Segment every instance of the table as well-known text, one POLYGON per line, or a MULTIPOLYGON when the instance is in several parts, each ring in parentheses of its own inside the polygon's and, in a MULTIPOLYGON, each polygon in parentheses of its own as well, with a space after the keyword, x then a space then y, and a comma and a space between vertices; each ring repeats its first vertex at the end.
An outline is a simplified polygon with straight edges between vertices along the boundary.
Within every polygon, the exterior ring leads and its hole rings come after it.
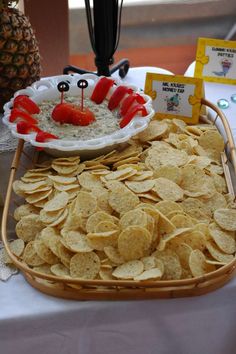
MULTIPOLYGON (((12 277, 7 283, 0 282, 0 353, 7 354, 55 354, 150 354, 197 354, 201 353, 214 354, 231 354, 235 353, 236 304, 235 300, 236 286, 236 278, 229 282, 225 287, 214 292, 200 297, 173 299, 164 300, 134 301, 99 301, 73 301, 54 298, 43 294, 34 289, 24 280, 23 276, 20 274, 12 277)), ((0 154, 1 178, 0 188, 4 192, 13 153, 0 154)), ((142 76, 145 69, 141 69, 142 76)))
POLYGON ((236 288, 236 278, 222 289, 201 297, 183 299, 124 302, 83 302, 69 301, 53 298, 40 293, 28 285, 21 274, 13 277, 6 283, 0 282, 0 352, 6 354, 56 353, 67 354, 79 353, 83 354, 126 353, 170 354, 174 353, 189 354, 197 354, 204 351, 209 354, 234 353, 234 335, 236 308, 234 297, 236 288))
POLYGON ((17 275, 6 283, 0 282, 0 297, 1 301, 0 320, 0 352, 6 354, 42 354, 119 354, 123 353, 134 354, 197 354, 201 353, 214 354, 235 354, 235 344, 236 306, 235 301, 236 279, 221 289, 211 294, 193 298, 163 300, 111 302, 102 302, 88 301, 80 302, 58 299, 41 294, 27 284, 21 275, 17 275))

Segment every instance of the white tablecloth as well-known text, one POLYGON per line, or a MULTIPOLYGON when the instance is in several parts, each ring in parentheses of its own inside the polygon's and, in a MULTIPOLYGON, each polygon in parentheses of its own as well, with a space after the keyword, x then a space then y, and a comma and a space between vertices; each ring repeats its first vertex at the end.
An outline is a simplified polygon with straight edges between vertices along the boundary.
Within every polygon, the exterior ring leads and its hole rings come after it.
POLYGON ((0 354, 124 354, 231 354, 235 353, 236 304, 235 300, 236 288, 236 279, 223 288, 212 293, 201 297, 161 300, 112 302, 76 301, 58 299, 44 295, 30 287, 20 274, 12 278, 6 283, 0 282, 0 354))
MULTIPOLYGON (((236 278, 223 288, 210 294, 199 297, 164 300, 99 302, 91 301, 76 301, 57 299, 43 294, 34 289, 24 280, 23 276, 20 274, 13 277, 5 283, 0 281, 0 354, 7 354, 202 354, 234 354, 236 345, 235 329, 236 325, 236 278)), ((0 192, 5 193, 12 154, 0 154, 0 192)), ((145 75, 141 73, 140 80, 144 80, 145 75)))

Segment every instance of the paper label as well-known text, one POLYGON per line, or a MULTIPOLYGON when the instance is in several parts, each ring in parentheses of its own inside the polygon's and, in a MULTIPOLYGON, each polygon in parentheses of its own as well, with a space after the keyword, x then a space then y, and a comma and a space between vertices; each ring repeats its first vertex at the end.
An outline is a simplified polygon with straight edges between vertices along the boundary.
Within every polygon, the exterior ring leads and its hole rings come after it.
POLYGON ((202 80, 200 79, 181 76, 166 75, 153 73, 147 73, 146 76, 145 89, 145 93, 152 97, 153 101, 153 106, 156 113, 154 117, 158 119, 170 118, 176 118, 181 119, 190 124, 195 124, 199 121, 199 117, 201 105, 202 91, 202 80))
POLYGON ((209 82, 215 82, 227 84, 236 84, 236 41, 228 41, 215 39, 203 38, 199 38, 198 43, 196 59, 196 63, 194 76, 202 79, 209 82))

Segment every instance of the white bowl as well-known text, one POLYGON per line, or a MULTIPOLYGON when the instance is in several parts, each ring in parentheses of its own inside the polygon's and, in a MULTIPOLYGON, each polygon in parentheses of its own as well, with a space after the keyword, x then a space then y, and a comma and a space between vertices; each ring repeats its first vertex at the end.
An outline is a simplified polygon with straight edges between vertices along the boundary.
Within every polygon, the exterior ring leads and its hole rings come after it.
MULTIPOLYGON (((151 98, 142 92, 135 86, 122 83, 119 79, 115 80, 117 85, 124 85, 132 88, 136 92, 143 96, 146 102, 144 105, 149 115, 143 117, 136 115, 127 126, 112 133, 104 136, 88 140, 73 140, 57 139, 42 143, 37 142, 35 141, 36 133, 24 134, 19 134, 16 130, 16 123, 9 122, 9 120, 14 98, 19 95, 28 95, 34 102, 39 103, 45 100, 52 100, 60 97, 60 93, 58 92, 57 85, 60 81, 68 81, 70 84, 70 88, 69 92, 72 95, 78 95, 77 81, 81 79, 86 79, 89 83, 88 87, 84 90, 84 97, 90 97, 97 82, 100 78, 93 74, 76 74, 72 75, 64 75, 56 76, 41 80, 34 83, 25 89, 17 91, 12 99, 4 105, 3 123, 7 125, 14 136, 25 140, 34 146, 43 148, 50 154, 54 156, 62 156, 79 154, 84 158, 91 158, 110 151, 127 142, 131 137, 144 130, 148 125, 155 112, 154 111, 151 98)), ((117 86, 113 86, 109 92, 110 96, 117 86)))

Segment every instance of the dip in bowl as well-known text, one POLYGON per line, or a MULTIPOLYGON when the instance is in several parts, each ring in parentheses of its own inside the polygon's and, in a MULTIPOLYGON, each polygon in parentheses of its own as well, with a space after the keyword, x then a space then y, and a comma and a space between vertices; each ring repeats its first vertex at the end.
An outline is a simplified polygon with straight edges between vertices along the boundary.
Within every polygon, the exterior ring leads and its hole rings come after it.
POLYGON ((9 102, 4 105, 4 112, 3 121, 9 128, 14 136, 29 142, 34 146, 45 149, 50 154, 54 156, 62 156, 79 154, 83 158, 91 158, 110 151, 125 143, 132 137, 145 129, 149 123, 154 114, 151 98, 140 91, 133 85, 120 84, 118 81, 111 79, 113 82, 108 91, 104 100, 98 103, 99 99, 98 94, 100 90, 95 88, 100 88, 99 83, 104 78, 91 74, 87 74, 81 75, 76 74, 72 75, 62 75, 41 80, 36 82, 26 89, 17 91, 13 98, 9 102), (57 137, 57 139, 48 139, 42 142, 37 141, 37 131, 32 131, 22 134, 19 130, 17 126, 19 119, 12 121, 12 116, 14 101, 19 95, 25 95, 38 105, 40 112, 31 116, 37 121, 36 126, 41 130, 57 137), (52 118, 54 107, 59 106, 62 101, 61 93, 58 89, 59 82, 67 82, 69 87, 68 91, 63 93, 63 103, 67 103, 77 109, 81 109, 81 89, 77 86, 79 81, 83 79, 87 81, 88 85, 83 91, 84 98, 83 103, 84 109, 91 111, 95 118, 89 125, 80 125, 56 121, 52 118), (144 103, 141 105, 136 101, 131 104, 128 111, 124 114, 121 112, 125 105, 125 100, 129 101, 131 95, 136 96, 144 103), (127 88, 127 93, 119 97, 119 103, 114 109, 114 102, 112 100, 115 92, 122 91, 121 86, 127 88), (132 119, 126 119, 130 112, 133 111, 132 119), (93 95, 96 90, 97 96, 93 95))

